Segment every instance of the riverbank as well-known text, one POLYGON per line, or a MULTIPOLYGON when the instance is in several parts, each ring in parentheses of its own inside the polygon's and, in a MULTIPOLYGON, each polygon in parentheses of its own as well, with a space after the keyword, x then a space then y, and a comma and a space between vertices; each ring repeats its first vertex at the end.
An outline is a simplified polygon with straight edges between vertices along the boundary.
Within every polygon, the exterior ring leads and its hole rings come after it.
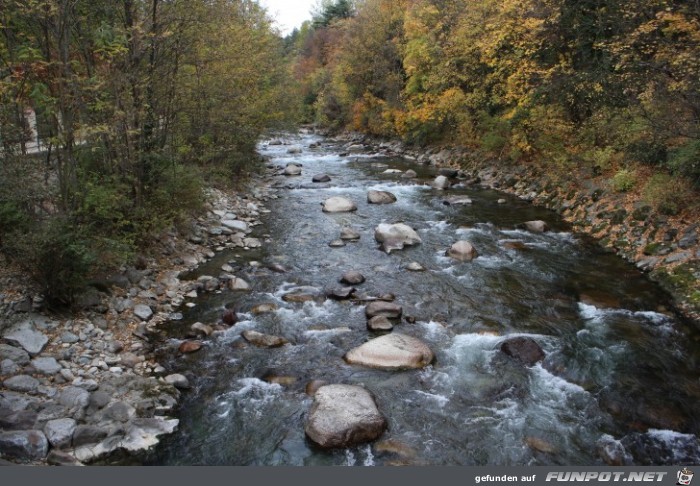
POLYGON ((666 290, 672 297, 677 311, 700 329, 700 220, 695 212, 698 207, 679 200, 680 212, 672 216, 658 214, 639 192, 616 192, 611 185, 609 176, 592 174, 580 169, 562 174, 553 174, 541 165, 519 165, 483 158, 462 147, 438 146, 421 149, 411 148, 396 140, 383 140, 355 133, 344 133, 333 138, 343 144, 347 152, 366 151, 388 156, 406 157, 423 164, 454 170, 451 184, 458 186, 477 186, 498 190, 557 212, 563 219, 571 224, 575 232, 589 235, 597 240, 599 244, 633 264, 666 290))
MULTIPOLYGON (((234 248, 246 250, 262 245, 262 240, 251 237, 266 211, 263 204, 273 196, 269 177, 273 171, 254 175, 240 192, 207 189, 205 212, 180 231, 173 230, 158 237, 150 247, 149 254, 139 257, 134 266, 122 268, 119 273, 95 279, 79 301, 80 310, 62 314, 52 313, 44 308, 43 300, 23 273, 0 255, 2 291, 0 298, 0 383, 0 463, 80 465, 98 461, 116 452, 137 453, 153 447, 161 436, 175 432, 179 422, 174 413, 182 392, 192 386, 183 375, 169 375, 156 358, 156 339, 152 336, 164 323, 182 319, 181 309, 194 306, 192 301, 203 292, 219 292, 224 288, 245 290, 247 283, 224 271, 217 277, 188 281, 180 277, 223 251, 234 248)), ((201 343, 183 336, 183 343, 193 343, 175 350, 182 356, 201 343)), ((228 328, 225 322, 207 325, 211 331, 228 328)))

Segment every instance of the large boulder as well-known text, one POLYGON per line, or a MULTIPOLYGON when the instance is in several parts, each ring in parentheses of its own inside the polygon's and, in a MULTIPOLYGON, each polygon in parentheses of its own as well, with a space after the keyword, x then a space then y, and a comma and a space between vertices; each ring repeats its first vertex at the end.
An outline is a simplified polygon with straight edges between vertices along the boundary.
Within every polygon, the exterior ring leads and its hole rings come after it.
POLYGON ((381 205, 386 204, 391 204, 396 202, 397 200, 396 196, 390 192, 384 191, 369 190, 368 192, 367 199, 368 203, 373 204, 381 205))
POLYGON ((378 369, 395 370, 420 369, 430 364, 434 358, 434 354, 426 344, 416 338, 402 334, 394 333, 374 339, 348 352, 344 358, 350 364, 360 365, 378 369))
POLYGON ((47 439, 43 432, 34 430, 29 431, 22 431, 0 432, 0 451, 4 457, 17 459, 21 461, 27 462, 35 460, 42 460, 48 455, 49 444, 47 439))
POLYGON ((402 223, 396 224, 380 224, 375 230, 375 240, 382 244, 382 248, 388 253, 395 250, 401 250, 406 246, 419 245, 422 241, 420 237, 412 227, 402 223))
POLYGON ((337 213, 357 211, 357 207, 355 203, 349 199, 339 196, 328 198, 323 204, 323 211, 327 213, 337 213))
POLYGON ((450 250, 447 250, 446 255, 461 262, 465 262, 470 261, 477 257, 478 253, 471 243, 466 241, 459 241, 451 246, 450 250))
POLYGON ((77 426, 76 421, 71 418, 63 418, 48 421, 44 428, 45 435, 51 445, 56 448, 67 448, 71 443, 74 432, 77 426))
POLYGON ((392 302, 380 301, 375 301, 367 305, 365 309, 366 318, 370 319, 374 317, 381 316, 392 319, 399 319, 402 315, 403 310, 401 306, 392 302))
POLYGON ((533 366, 545 358, 545 354, 541 347, 532 338, 524 337, 514 337, 503 342, 500 348, 502 352, 518 361, 525 366, 533 366))
POLYGON ((383 433, 387 426, 387 422, 378 409, 370 393, 362 387, 350 385, 327 385, 320 388, 314 393, 314 400, 305 429, 306 435, 314 442, 324 448, 343 448, 375 440, 383 433))

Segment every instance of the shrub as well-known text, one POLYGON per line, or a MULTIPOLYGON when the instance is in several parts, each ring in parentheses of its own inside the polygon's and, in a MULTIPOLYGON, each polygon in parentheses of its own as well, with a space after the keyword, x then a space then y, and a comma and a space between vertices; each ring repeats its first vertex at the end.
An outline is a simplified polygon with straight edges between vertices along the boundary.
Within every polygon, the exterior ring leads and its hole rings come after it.
POLYGON ((627 169, 622 169, 617 172, 613 177, 611 182, 612 184, 612 188, 617 192, 626 192, 630 190, 635 186, 636 182, 636 176, 634 172, 627 169))
POLYGON ((667 174, 656 174, 650 178, 644 187, 643 192, 643 198, 659 212, 666 215, 676 215, 680 210, 679 202, 682 202, 689 193, 689 189, 682 181, 667 174))

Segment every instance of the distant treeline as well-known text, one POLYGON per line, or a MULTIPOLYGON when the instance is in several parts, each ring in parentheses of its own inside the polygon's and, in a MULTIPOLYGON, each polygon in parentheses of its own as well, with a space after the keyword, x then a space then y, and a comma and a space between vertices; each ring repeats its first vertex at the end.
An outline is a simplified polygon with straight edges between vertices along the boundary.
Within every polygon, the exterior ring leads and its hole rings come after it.
MULTIPOLYGON (((306 119, 338 129, 347 128, 386 137, 399 137, 414 144, 453 143, 467 146, 495 159, 522 163, 535 160, 549 164, 555 172, 566 173, 573 167, 591 166, 599 173, 609 173, 618 190, 638 189, 659 200, 665 191, 678 194, 678 187, 700 186, 700 2, 684 0, 373 0, 325 0, 315 18, 286 39, 295 59, 295 74, 301 85, 306 119), (649 171, 656 176, 642 178, 649 171)), ((667 213, 676 210, 668 201, 656 201, 667 213)))

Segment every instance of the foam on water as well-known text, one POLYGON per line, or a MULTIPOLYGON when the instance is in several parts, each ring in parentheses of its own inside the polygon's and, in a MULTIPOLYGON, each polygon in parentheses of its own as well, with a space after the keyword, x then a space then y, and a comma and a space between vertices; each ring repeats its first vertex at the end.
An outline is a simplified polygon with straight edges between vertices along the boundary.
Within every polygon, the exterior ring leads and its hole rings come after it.
POLYGON ((448 404, 450 400, 447 396, 431 393, 426 392, 421 390, 413 390, 413 394, 414 393, 425 399, 427 399, 434 403, 441 408, 448 404))

